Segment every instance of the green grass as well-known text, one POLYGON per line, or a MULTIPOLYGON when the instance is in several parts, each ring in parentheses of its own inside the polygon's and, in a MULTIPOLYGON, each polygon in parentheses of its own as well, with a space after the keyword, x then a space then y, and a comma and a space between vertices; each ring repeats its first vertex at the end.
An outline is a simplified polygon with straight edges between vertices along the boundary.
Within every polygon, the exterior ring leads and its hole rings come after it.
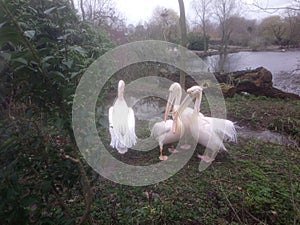
MULTIPOLYGON (((226 144, 229 150, 229 154, 219 154, 216 159, 209 168, 202 172, 198 171, 199 161, 194 155, 183 169, 167 180, 156 184, 143 187, 134 187, 116 184, 99 176, 95 189, 95 199, 92 209, 93 218, 97 224, 235 224, 300 224, 300 148, 262 142, 252 139, 244 139, 240 138, 236 144, 226 144)), ((296 101, 292 101, 263 98, 259 98, 252 96, 237 96, 232 99, 226 99, 228 114, 229 118, 235 120, 241 125, 248 126, 253 129, 271 129, 275 131, 290 135, 296 138, 299 133, 300 104, 296 101), (275 118, 280 118, 280 123, 275 118)), ((134 164, 150 162, 157 163, 159 152, 157 148, 152 151, 145 153, 138 153, 130 152, 118 159, 134 164)), ((195 152, 202 152, 204 147, 198 146, 195 152)))
POLYGON ((135 224, 265 224, 292 224, 299 220, 300 178, 300 155, 299 150, 295 148, 263 143, 252 140, 240 140, 240 144, 230 146, 230 154, 223 157, 217 157, 216 161, 206 170, 202 172, 198 171, 199 160, 194 156, 185 167, 175 175, 166 181, 157 184, 144 187, 130 187, 113 183, 100 177, 99 182, 95 190, 96 194, 94 206, 95 214, 99 219, 100 224, 122 224, 126 223, 135 224), (290 155, 295 155, 291 159, 290 155))

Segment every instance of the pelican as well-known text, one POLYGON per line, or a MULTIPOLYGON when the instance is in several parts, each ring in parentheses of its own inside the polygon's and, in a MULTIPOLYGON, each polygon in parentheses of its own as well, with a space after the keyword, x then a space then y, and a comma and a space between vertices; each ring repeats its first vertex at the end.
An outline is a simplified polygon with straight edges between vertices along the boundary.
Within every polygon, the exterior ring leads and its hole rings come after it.
MULTIPOLYGON (((179 140, 182 135, 183 131, 183 127, 181 122, 179 118, 174 119, 176 120, 166 119, 166 118, 169 112, 168 111, 167 114, 165 112, 165 117, 164 121, 158 122, 153 125, 151 132, 151 136, 158 142, 160 150, 160 154, 159 159, 162 160, 167 160, 168 158, 167 156, 163 155, 163 146, 166 144, 170 144, 179 141, 179 140)), ((176 109, 179 107, 181 99, 182 94, 181 87, 179 83, 174 83, 170 86, 169 91, 168 101, 167 103, 166 110, 168 109, 170 111, 171 105, 170 107, 170 103, 173 103, 175 100, 174 107, 176 109)), ((176 150, 172 149, 172 153, 176 150)))
POLYGON ((203 116, 199 113, 202 97, 202 93, 203 89, 199 86, 194 86, 187 90, 187 92, 192 98, 196 98, 194 110, 186 110, 188 103, 189 95, 183 100, 180 106, 175 113, 175 119, 180 116, 183 125, 189 129, 189 131, 195 140, 200 144, 207 147, 208 149, 213 151, 213 155, 212 157, 197 155, 199 159, 202 159, 207 162, 210 162, 214 160, 214 155, 220 150, 227 151, 224 145, 223 141, 228 141, 237 142, 237 135, 234 123, 229 120, 217 118, 203 116))
POLYGON ((129 148, 136 144, 136 140, 137 138, 135 132, 135 121, 134 112, 132 108, 128 107, 124 97, 125 82, 121 79, 118 84, 118 95, 113 105, 109 109, 109 130, 111 138, 110 146, 117 149, 117 150, 121 155, 127 152, 129 148))

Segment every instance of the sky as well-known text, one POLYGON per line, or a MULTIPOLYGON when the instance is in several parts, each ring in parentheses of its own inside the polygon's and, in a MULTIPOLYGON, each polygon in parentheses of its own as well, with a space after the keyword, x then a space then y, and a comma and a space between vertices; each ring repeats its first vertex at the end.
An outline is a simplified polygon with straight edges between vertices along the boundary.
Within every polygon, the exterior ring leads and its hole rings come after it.
MULTIPOLYGON (((157 6, 161 6, 165 8, 171 8, 175 10, 179 14, 178 0, 114 0, 116 4, 117 9, 123 14, 126 19, 126 23, 136 25, 140 22, 142 23, 149 20, 151 18, 153 11, 157 6)), ((284 6, 293 1, 291 0, 243 0, 250 4, 254 2, 258 2, 261 6, 266 7, 277 7, 284 6)), ((246 10, 245 13, 246 13, 245 17, 253 19, 260 19, 266 16, 270 15, 270 14, 254 12, 255 11, 246 10)), ((193 0, 184 0, 185 7, 186 11, 186 15, 188 19, 192 19, 193 10, 192 10, 190 5, 193 0)))

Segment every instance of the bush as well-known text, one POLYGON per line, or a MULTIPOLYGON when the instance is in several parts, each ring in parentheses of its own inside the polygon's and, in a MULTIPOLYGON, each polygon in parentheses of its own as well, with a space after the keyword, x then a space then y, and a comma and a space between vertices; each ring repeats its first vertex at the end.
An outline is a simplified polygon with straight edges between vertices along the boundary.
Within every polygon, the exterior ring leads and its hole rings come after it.
POLYGON ((206 42, 204 45, 205 40, 203 35, 199 33, 189 33, 188 37, 188 41, 189 43, 188 48, 191 50, 195 50, 202 51, 206 49, 208 49, 209 39, 209 37, 208 36, 204 37, 206 38, 206 42), (204 47, 205 46, 207 47, 204 47))

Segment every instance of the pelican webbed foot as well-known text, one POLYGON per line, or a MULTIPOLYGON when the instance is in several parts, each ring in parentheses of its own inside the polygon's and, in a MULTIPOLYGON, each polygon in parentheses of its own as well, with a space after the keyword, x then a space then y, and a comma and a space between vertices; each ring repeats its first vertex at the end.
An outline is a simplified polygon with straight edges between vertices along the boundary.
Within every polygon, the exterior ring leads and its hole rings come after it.
POLYGON ((180 148, 186 150, 190 149, 191 147, 191 145, 187 144, 183 144, 185 145, 181 145, 180 148))
POLYGON ((171 153, 178 153, 178 152, 173 146, 169 148, 168 147, 168 151, 171 153))
POLYGON ((160 155, 159 158, 161 161, 166 161, 168 158, 168 156, 160 155))

